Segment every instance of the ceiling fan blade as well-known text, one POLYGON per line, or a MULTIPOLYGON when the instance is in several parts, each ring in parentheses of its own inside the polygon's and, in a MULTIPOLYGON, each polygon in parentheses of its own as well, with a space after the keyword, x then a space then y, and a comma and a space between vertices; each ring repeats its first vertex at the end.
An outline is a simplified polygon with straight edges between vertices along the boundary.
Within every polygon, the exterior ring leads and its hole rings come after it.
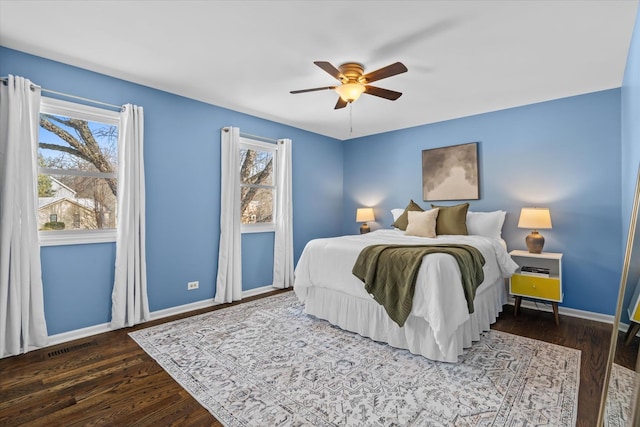
POLYGON ((335 109, 340 109, 346 107, 348 103, 345 101, 340 97, 339 97, 337 102, 334 108, 335 109))
POLYGON ((340 71, 330 63, 325 61, 314 61, 315 66, 316 65, 335 78, 340 81, 342 81, 344 77, 340 71))
POLYGON ((334 86, 328 86, 326 87, 322 87, 314 88, 299 90, 290 91, 291 94, 295 94, 308 92, 324 90, 333 89, 337 88, 334 86))
POLYGON ((372 86, 366 85, 364 94, 365 93, 383 98, 390 100, 397 100, 403 93, 390 90, 372 86))
POLYGON ((400 62, 395 63, 363 75, 360 79, 363 83, 369 83, 409 71, 408 70, 405 65, 400 62))

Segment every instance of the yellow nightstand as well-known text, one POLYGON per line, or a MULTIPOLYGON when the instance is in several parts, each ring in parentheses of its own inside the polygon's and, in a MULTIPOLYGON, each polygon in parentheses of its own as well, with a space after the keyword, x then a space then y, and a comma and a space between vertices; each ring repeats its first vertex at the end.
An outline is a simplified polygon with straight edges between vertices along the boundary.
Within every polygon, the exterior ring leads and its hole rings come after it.
MULTIPOLYGON (((636 285, 630 304, 627 311, 630 319, 630 323, 629 327, 625 336, 625 344, 630 345, 633 339, 636 335, 640 329, 640 281, 636 285)), ((627 286, 630 286, 630 283, 627 283, 627 286)))
POLYGON ((536 254, 521 250, 514 250, 509 253, 511 257, 521 268, 525 266, 544 269, 548 269, 549 275, 532 274, 524 272, 519 269, 512 275, 509 281, 509 293, 515 297, 515 304, 514 315, 517 316, 521 303, 522 297, 548 301, 552 303, 555 321, 556 325, 559 325, 558 303, 563 301, 562 276, 562 253, 556 253, 544 252, 540 254, 536 254))

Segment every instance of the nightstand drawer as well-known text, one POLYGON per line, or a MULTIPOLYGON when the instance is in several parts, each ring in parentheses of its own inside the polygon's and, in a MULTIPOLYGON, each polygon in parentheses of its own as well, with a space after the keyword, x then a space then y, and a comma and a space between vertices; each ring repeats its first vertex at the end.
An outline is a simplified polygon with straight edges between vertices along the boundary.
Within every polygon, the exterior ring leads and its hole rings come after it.
POLYGON ((547 278, 515 274, 511 277, 510 288, 511 294, 555 301, 561 301, 562 299, 560 288, 560 280, 556 278, 547 278))
POLYGON ((632 313, 631 318, 630 320, 636 323, 640 323, 640 303, 636 308, 634 312, 632 313))

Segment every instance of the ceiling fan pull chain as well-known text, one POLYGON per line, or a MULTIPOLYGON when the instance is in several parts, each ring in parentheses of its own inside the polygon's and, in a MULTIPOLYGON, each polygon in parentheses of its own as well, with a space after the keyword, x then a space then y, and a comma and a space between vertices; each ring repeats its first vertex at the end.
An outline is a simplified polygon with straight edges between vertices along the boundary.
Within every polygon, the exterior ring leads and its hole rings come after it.
POLYGON ((351 137, 353 132, 352 119, 352 108, 353 103, 351 102, 349 103, 350 121, 350 135, 351 137))

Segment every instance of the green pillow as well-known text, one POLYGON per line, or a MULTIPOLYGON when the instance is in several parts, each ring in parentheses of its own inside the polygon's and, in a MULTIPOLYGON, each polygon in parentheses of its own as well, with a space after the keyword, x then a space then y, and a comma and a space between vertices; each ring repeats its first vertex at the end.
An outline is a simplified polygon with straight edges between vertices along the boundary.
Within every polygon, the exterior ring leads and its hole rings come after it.
POLYGON ((436 222, 436 235, 468 235, 468 232, 466 224, 466 217, 469 206, 469 203, 466 203, 453 206, 443 206, 431 205, 432 208, 440 208, 436 222))
POLYGON ((405 231, 407 227, 408 223, 408 211, 424 211, 424 209, 418 205, 411 199, 410 202, 407 206, 404 211, 396 220, 393 224, 393 226, 401 230, 405 231))

